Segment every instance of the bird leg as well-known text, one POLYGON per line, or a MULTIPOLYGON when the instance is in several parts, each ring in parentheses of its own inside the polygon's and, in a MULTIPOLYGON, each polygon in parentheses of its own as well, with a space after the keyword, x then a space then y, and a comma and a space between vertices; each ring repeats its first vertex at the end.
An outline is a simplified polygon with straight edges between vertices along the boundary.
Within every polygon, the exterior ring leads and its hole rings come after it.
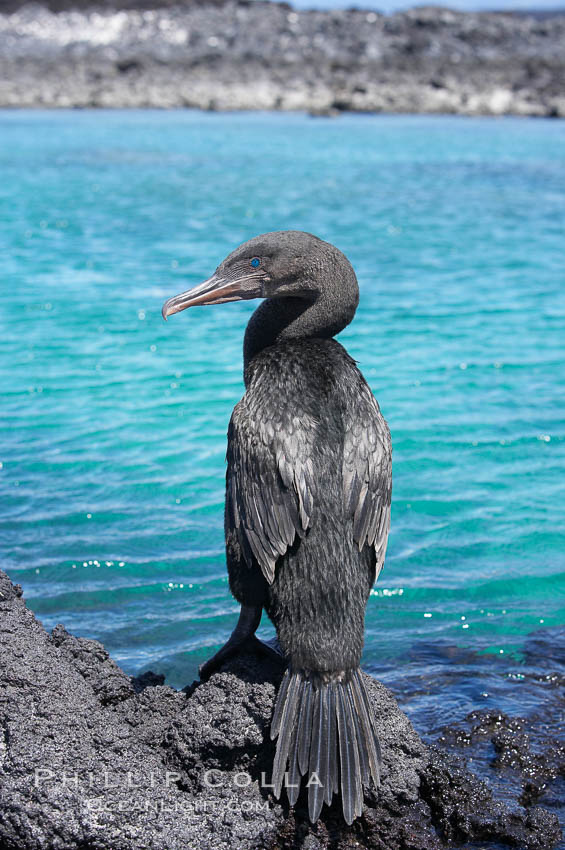
POLYGON ((250 638, 254 636, 256 630, 259 626, 262 614, 262 608, 260 607, 242 605, 238 622, 230 637, 224 646, 213 656, 199 668, 200 678, 204 680, 220 667, 223 662, 237 653, 245 642, 250 638))
POLYGON ((199 667, 200 680, 205 680, 227 660, 241 650, 244 644, 249 644, 255 649, 280 662, 286 663, 275 637, 276 645, 272 642, 266 643, 255 637, 255 633, 260 623, 262 612, 262 607, 242 605, 238 622, 226 644, 222 647, 206 662, 199 667))

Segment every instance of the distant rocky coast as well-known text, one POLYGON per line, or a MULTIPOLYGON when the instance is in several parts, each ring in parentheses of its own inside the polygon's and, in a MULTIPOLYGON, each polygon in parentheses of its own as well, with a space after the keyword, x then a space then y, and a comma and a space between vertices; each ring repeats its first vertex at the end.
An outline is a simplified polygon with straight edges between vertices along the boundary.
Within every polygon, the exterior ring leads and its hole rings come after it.
POLYGON ((284 3, 239 0, 171 5, 165 0, 120 0, 95 6, 67 0, 52 0, 46 5, 19 5, 18 0, 0 0, 0 107, 193 107, 210 110, 305 110, 319 115, 346 111, 402 113, 457 113, 469 115, 519 115, 565 117, 565 14, 539 16, 496 13, 463 13, 437 7, 419 8, 389 16, 368 10, 299 11, 284 3))

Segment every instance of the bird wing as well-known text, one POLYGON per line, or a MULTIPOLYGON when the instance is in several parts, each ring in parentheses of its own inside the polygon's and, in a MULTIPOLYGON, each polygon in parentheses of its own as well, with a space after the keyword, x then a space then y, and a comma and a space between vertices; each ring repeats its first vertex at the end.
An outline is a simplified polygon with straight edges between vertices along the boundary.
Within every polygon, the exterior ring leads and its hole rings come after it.
MULTIPOLYGON (((298 394, 274 409, 272 404, 265 404, 258 393, 250 398, 247 394, 234 408, 228 431, 226 498, 226 523, 235 531, 242 557, 250 567, 256 559, 268 583, 274 582, 276 562, 310 527, 316 493, 313 461, 319 429, 317 419, 305 409, 298 394)), ((375 550, 375 581, 384 563, 390 522, 391 484, 391 445, 389 429, 376 400, 357 369, 352 381, 356 388, 342 412, 344 433, 342 476, 345 514, 353 521, 353 536, 360 550, 367 544, 375 550)))
POLYGON ((376 400, 362 377, 353 400, 345 415, 345 434, 343 460, 344 503, 346 515, 352 518, 354 538, 360 551, 366 543, 374 548, 376 557, 374 582, 376 581, 384 562, 389 530, 392 481, 392 449, 389 429, 376 400))
POLYGON ((276 561, 293 545, 297 535, 303 537, 310 524, 314 500, 314 473, 312 461, 312 452, 317 423, 302 410, 298 416, 294 405, 280 406, 277 417, 262 415, 261 404, 250 405, 245 396, 234 408, 228 431, 226 495, 226 520, 236 533, 242 555, 249 566, 253 563, 253 556, 259 564, 265 578, 271 584, 274 579, 276 561))

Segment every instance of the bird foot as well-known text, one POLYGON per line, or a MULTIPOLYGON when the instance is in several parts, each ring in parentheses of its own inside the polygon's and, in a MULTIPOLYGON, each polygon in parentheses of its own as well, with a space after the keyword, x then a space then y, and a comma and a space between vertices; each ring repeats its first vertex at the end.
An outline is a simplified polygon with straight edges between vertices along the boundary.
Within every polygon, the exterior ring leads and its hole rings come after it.
POLYGON ((262 641, 255 636, 253 636, 249 642, 252 647, 261 654, 283 666, 287 667, 288 661, 284 654, 277 638, 275 637, 268 641, 262 641))
POLYGON ((246 642, 246 639, 237 644, 233 643, 230 639, 224 646, 209 659, 199 667, 199 674, 201 681, 205 681, 215 672, 220 668, 225 661, 237 654, 246 642))
POLYGON ((287 661, 276 638, 266 642, 260 640, 255 635, 251 635, 238 642, 230 640, 213 656, 199 667, 199 673, 201 681, 205 681, 215 672, 228 660, 240 652, 247 650, 253 650, 283 666, 286 667, 287 661))
POLYGON ((255 632, 260 623, 262 612, 261 606, 252 606, 242 605, 238 622, 228 641, 220 650, 199 668, 199 672, 201 680, 205 680, 214 672, 226 661, 241 650, 244 644, 254 638, 255 632))

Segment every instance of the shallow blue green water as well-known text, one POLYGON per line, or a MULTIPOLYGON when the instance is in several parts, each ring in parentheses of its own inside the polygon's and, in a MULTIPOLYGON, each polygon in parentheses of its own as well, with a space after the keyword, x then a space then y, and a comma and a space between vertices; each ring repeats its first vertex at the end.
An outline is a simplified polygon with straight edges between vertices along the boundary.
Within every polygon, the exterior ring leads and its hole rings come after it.
MULTIPOLYGON (((394 453, 393 519, 387 562, 368 605, 364 664, 410 703, 408 683, 431 683, 440 666, 455 658, 462 676, 437 697, 416 696, 411 709, 422 728, 489 702, 481 668, 465 665, 466 652, 500 655, 519 665, 528 633, 563 624, 565 577, 565 262, 565 122, 427 117, 346 116, 332 122, 299 115, 227 115, 184 112, 1 112, 0 117, 0 343, 2 354, 0 469, 2 565, 23 587, 30 605, 48 628, 62 621, 74 633, 99 638, 130 673, 152 668, 180 687, 193 679, 199 664, 230 634, 238 608, 228 591, 223 552, 223 492, 225 436, 231 409, 242 394, 241 342, 252 303, 197 309, 163 322, 159 311, 165 298, 205 278, 235 245, 260 232, 289 228, 309 230, 339 245, 359 273, 361 301, 356 320, 340 337, 369 380, 392 430, 394 453)), ((498 663, 498 698, 511 708, 518 686, 498 663)))

